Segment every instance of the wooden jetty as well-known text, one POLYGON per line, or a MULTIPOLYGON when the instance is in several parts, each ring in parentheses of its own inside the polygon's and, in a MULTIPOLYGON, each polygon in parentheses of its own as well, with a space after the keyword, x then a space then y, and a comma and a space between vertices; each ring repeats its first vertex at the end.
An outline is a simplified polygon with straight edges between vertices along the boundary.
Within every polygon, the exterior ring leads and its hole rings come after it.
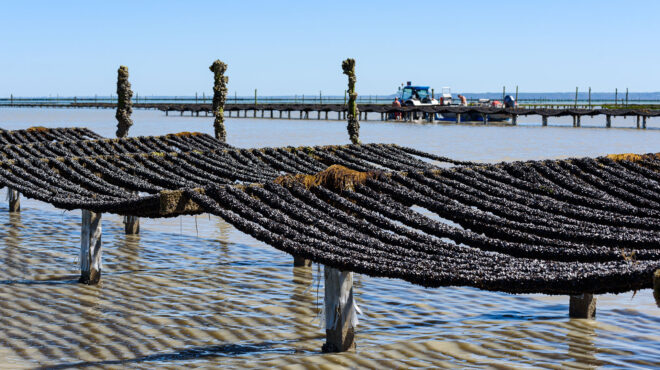
MULTIPOLYGON (((448 106, 397 107, 380 104, 358 104, 359 120, 371 120, 390 121, 395 114, 399 114, 405 122, 421 117, 429 122, 435 122, 435 113, 449 113, 456 114, 459 122, 466 122, 460 118, 475 114, 486 117, 486 124, 488 115, 499 114, 506 114, 511 116, 511 124, 516 126, 519 116, 541 116, 543 126, 547 126, 549 118, 556 117, 572 117, 574 127, 581 127, 581 119, 584 117, 605 116, 605 127, 611 128, 612 117, 636 117, 636 128, 646 129, 648 118, 660 116, 660 110, 651 109, 621 108, 617 109, 580 107, 549 108, 541 106, 535 107, 501 108, 448 106)), ((297 119, 346 120, 347 105, 341 104, 242 104, 226 104, 224 110, 227 117, 238 118, 297 119)), ((200 114, 207 116, 212 115, 212 104, 204 104, 140 103, 131 105, 137 109, 153 109, 163 111, 167 115, 174 113, 181 115, 200 116, 200 114)), ((13 105, 18 107, 79 108, 116 109, 116 103, 73 103, 69 104, 32 103, 13 105)))
MULTIPOLYGON (((656 270, 660 269, 660 220, 660 155, 625 155, 596 158, 485 164, 457 161, 397 145, 371 144, 316 147, 236 149, 205 134, 184 133, 153 137, 21 142, 29 130, 4 134, 12 144, 0 145, 0 186, 63 209, 83 209, 81 237, 81 283, 98 283, 102 273, 102 213, 113 213, 127 216, 156 218, 205 213, 217 215, 241 231, 297 258, 325 265, 326 352, 354 349, 356 315, 351 272, 400 279, 425 287, 462 286, 513 293, 569 294, 569 316, 588 319, 595 316, 596 295, 649 288, 659 286, 656 270), (430 210, 457 225, 434 220, 412 210, 413 203, 430 210), (451 168, 440 168, 442 163, 452 164, 451 168)), ((47 138, 48 129, 38 131, 47 138)))

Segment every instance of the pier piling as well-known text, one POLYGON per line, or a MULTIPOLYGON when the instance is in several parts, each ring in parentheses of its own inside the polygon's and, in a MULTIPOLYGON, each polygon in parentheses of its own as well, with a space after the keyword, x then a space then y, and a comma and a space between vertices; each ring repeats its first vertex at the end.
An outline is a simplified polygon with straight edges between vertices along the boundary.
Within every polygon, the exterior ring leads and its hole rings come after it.
POLYGON ((647 128, 647 123, 646 125, 647 118, 648 117, 644 116, 642 118, 642 128, 645 129, 647 128))
POLYGON ((570 296, 569 311, 569 317, 574 318, 580 318, 591 319, 595 318, 596 314, 596 303, 597 299, 590 293, 584 293, 580 295, 574 295, 570 296))
POLYGON ((101 213, 97 213, 86 210, 82 210, 81 243, 80 255, 81 275, 79 282, 90 285, 96 284, 100 281, 102 264, 101 258, 102 246, 102 240, 101 213))
POLYGON ((355 349, 355 324, 357 321, 353 292, 353 273, 343 271, 325 266, 324 270, 325 288, 324 303, 326 330, 326 341, 322 348, 323 353, 336 352, 343 352, 355 349))
POLYGON ((611 115, 606 115, 606 126, 607 128, 611 128, 611 115))
POLYGON ((548 126, 548 117, 544 115, 543 117, 542 115, 542 126, 548 126))

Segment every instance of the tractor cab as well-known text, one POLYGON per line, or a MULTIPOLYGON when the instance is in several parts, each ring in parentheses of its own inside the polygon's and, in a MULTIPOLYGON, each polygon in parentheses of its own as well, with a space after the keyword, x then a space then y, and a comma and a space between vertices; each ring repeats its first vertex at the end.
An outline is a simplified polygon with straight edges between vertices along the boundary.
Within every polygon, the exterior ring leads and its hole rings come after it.
POLYGON ((430 91, 430 86, 413 86, 409 80, 406 86, 400 89, 399 94, 402 105, 407 106, 437 105, 438 101, 434 99, 430 91))

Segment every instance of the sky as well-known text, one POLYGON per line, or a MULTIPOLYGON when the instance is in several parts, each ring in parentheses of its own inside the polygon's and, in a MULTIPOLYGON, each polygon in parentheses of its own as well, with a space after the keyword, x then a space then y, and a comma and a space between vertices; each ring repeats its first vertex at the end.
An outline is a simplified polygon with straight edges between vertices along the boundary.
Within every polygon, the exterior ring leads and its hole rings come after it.
POLYGON ((659 1, 477 1, 269 1, 27 1, 0 0, 0 96, 86 96, 115 94, 118 65, 128 65, 133 91, 143 96, 211 94, 212 81, 209 65, 217 58, 228 64, 229 94, 253 95, 255 87, 260 95, 342 95, 348 81, 341 71, 341 61, 348 57, 356 59, 357 90, 361 95, 394 93, 403 81, 435 87, 451 86, 453 92, 483 92, 519 89, 524 92, 579 91, 612 91, 616 88, 639 92, 660 91, 659 1))

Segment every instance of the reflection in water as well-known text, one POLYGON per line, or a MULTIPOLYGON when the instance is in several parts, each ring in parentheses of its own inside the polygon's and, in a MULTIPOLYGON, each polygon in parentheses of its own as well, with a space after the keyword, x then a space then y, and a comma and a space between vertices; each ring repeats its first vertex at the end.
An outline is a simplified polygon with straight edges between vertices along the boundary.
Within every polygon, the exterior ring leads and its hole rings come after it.
POLYGON ((577 364, 585 365, 590 368, 594 368, 598 366, 602 366, 603 362, 596 360, 596 355, 597 349, 594 343, 594 339, 596 333, 593 320, 579 319, 571 319, 568 323, 568 331, 566 335, 566 340, 568 343, 568 356, 577 364))

